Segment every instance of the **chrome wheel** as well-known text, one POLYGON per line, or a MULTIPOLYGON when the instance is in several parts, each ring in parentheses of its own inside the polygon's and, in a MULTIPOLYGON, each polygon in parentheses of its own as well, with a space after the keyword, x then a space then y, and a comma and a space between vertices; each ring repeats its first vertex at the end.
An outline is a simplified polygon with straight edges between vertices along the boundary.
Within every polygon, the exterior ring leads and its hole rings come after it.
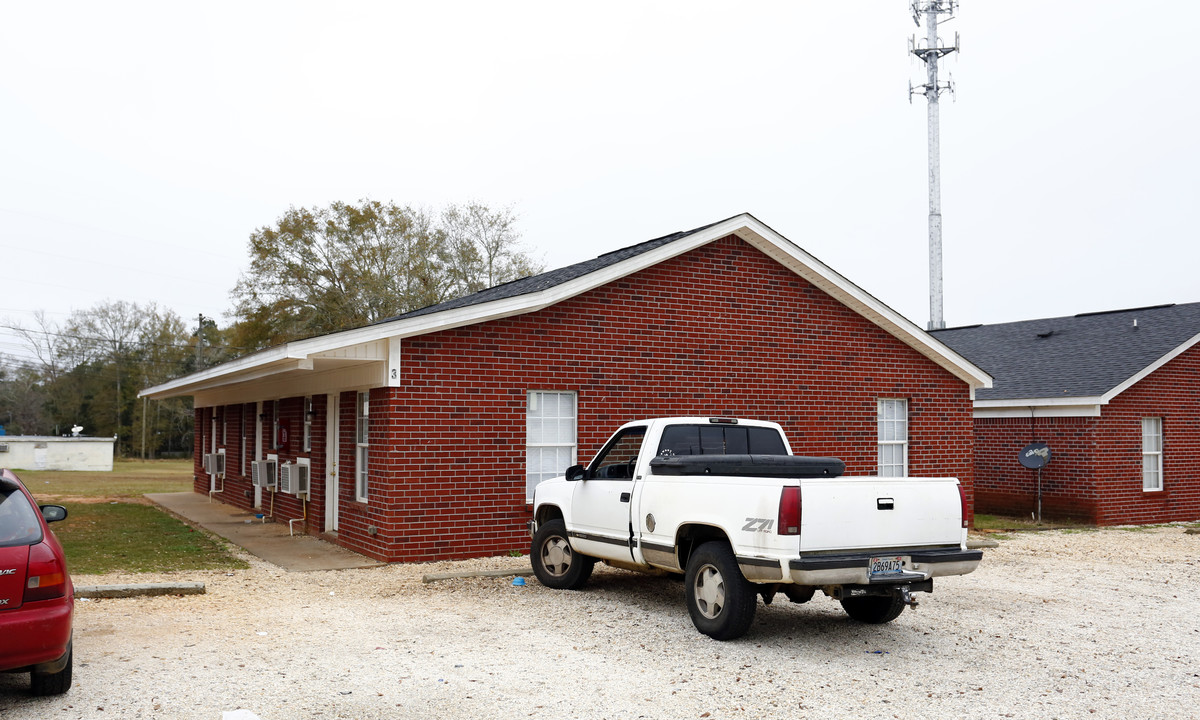
POLYGON ((531 544, 530 559, 535 574, 539 582, 548 587, 559 589, 578 589, 588 580, 596 561, 589 556, 578 554, 571 547, 564 522, 560 519, 545 521, 537 530, 531 544))
POLYGON ((562 577, 569 571, 573 558, 573 554, 569 544, 566 539, 560 536, 554 536, 549 538, 543 543, 541 553, 542 564, 550 575, 557 577, 562 577))
POLYGON ((700 568, 695 577, 694 584, 694 595, 697 609, 705 618, 714 619, 718 617, 725 606, 725 585, 720 571, 712 565, 705 565, 700 568))

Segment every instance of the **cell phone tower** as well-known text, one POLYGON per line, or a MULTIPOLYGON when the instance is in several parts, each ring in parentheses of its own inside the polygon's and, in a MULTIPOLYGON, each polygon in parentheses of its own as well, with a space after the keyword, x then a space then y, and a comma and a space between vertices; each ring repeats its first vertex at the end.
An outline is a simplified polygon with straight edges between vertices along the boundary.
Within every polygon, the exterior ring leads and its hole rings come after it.
POLYGON ((913 94, 923 94, 927 100, 928 118, 929 258, 930 308, 929 330, 944 329, 942 269, 942 224, 940 190, 940 138, 939 97, 944 91, 954 92, 953 79, 941 83, 938 78, 938 64, 943 56, 959 50, 959 39, 956 31, 954 46, 943 46, 938 36, 938 25, 951 19, 958 4, 957 0, 912 0, 910 6, 914 22, 919 28, 924 15, 926 34, 922 41, 915 35, 909 38, 909 51, 925 63, 927 71, 926 83, 915 86, 909 81, 909 99, 911 104, 913 94))

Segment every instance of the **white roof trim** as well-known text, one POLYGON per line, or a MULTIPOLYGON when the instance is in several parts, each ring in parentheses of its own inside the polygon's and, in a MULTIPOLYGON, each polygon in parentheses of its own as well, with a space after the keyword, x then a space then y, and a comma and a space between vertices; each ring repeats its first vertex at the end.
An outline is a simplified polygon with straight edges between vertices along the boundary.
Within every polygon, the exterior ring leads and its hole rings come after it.
POLYGON ((1100 407, 1108 404, 1116 397, 1190 349, 1200 343, 1200 333, 1192 337, 1101 396, 1067 396, 1047 398, 1017 398, 978 400, 974 401, 975 417, 1014 417, 1023 412, 1027 416, 1031 408, 1047 409, 1062 408, 1064 413, 1057 413, 1053 416, 1075 416, 1067 413, 1072 407, 1088 408, 1089 416, 1098 416, 1100 407), (1017 414, 1007 414, 1010 410, 1017 414))
POLYGON ((1103 400, 1105 404, 1146 377, 1162 367, 1200 342, 1200 333, 1192 337, 1111 390, 1104 394, 1103 400))
POLYGON ((992 387, 992 377, 971 362, 828 266, 751 216, 744 216, 750 221, 736 234, 795 273, 899 339, 969 385, 972 389, 992 387))
POLYGON ((1024 398, 981 400, 976 400, 973 406, 977 409, 1016 407, 1020 408, 1041 407, 1054 407, 1088 405, 1100 405, 1108 403, 1103 396, 1072 397, 1064 396, 1049 398, 1024 398))
MULTIPOLYGON (((292 342, 195 373, 142 391, 139 395, 160 398, 192 394, 193 390, 246 381, 260 376, 257 371, 285 359, 306 359, 344 347, 389 338, 406 338, 533 312, 563 301, 688 252, 734 233, 910 346, 974 388, 991 386, 991 376, 749 214, 741 214, 604 268, 538 292, 393 321, 292 342)), ((272 374, 288 370, 268 370, 272 374)))
POLYGON ((1082 404, 1043 406, 1023 406, 980 408, 977 403, 973 414, 973 418, 1032 418, 1067 417, 1100 417, 1102 407, 1098 404, 1082 404))

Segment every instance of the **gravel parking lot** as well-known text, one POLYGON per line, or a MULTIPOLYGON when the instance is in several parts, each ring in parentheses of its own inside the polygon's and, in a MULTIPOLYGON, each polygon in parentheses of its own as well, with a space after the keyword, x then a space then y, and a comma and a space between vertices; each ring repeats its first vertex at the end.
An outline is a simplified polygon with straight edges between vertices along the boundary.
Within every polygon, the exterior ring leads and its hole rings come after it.
POLYGON ((1021 534, 986 552, 982 567, 970 576, 937 580, 934 594, 887 626, 864 626, 850 621, 835 602, 818 594, 811 603, 761 605, 750 634, 738 641, 719 643, 695 632, 686 613, 681 582, 599 567, 585 590, 576 592, 512 586, 511 579, 475 578, 423 584, 422 574, 454 570, 529 567, 524 557, 309 573, 287 573, 253 558, 248 571, 180 576, 79 576, 76 585, 199 579, 208 585, 206 595, 89 601, 77 604, 75 686, 62 698, 30 698, 26 676, 0 676, 0 718, 221 718, 221 712, 245 708, 264 720, 288 718, 818 718, 855 716, 876 718, 1187 718, 1200 716, 1200 538, 1177 527, 1021 534))

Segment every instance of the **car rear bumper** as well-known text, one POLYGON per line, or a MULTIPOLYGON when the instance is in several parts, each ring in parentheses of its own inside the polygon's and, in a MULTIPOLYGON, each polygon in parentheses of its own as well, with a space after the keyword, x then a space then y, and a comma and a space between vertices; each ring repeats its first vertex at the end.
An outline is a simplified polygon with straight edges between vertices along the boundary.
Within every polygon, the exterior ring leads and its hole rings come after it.
POLYGON ((0 636, 5 640, 0 646, 0 672, 23 672, 33 670, 51 673, 61 669, 67 662, 71 642, 73 613, 73 597, 69 595, 62 598, 26 603, 19 608, 0 612, 0 636))

